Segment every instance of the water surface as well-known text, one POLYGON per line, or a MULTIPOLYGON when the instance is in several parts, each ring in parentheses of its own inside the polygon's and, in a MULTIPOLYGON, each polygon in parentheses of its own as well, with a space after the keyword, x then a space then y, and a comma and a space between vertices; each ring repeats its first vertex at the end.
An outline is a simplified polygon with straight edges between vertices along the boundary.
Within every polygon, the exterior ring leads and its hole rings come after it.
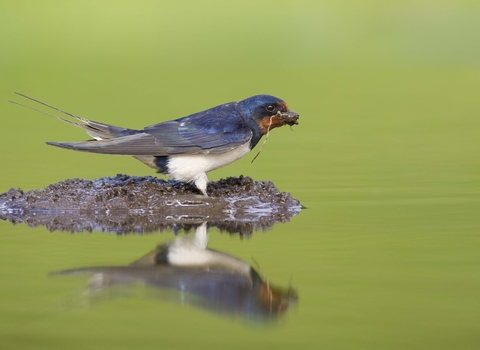
MULTIPOLYGON (((300 115, 299 127, 273 130, 260 156, 251 164, 254 152, 234 164, 209 174, 211 180, 244 174, 256 180, 272 180, 281 191, 288 191, 307 208, 287 223, 280 223, 265 231, 256 231, 247 239, 210 229, 208 247, 230 254, 255 267, 261 276, 281 287, 293 286, 298 293, 298 303, 272 323, 252 323, 240 317, 222 315, 156 296, 140 286, 131 292, 93 300, 82 297, 90 276, 76 275, 50 278, 51 272, 93 266, 125 266, 175 236, 171 230, 144 235, 95 232, 74 234, 0 221, 0 340, 5 349, 162 348, 255 349, 274 348, 379 349, 477 349, 480 343, 480 254, 480 117, 480 50, 474 39, 480 36, 480 12, 475 2, 444 1, 440 2, 282 2, 280 7, 267 2, 216 3, 118 2, 114 5, 94 2, 3 2, 0 6, 0 26, 4 51, 0 58, 2 100, 13 99, 14 89, 87 118, 127 127, 138 128, 260 93, 279 95, 300 115)), ((135 159, 84 154, 47 147, 45 141, 83 140, 85 134, 55 120, 4 102, 0 104, 1 193, 13 187, 28 190, 71 178, 94 179, 118 174, 154 175, 135 159)))

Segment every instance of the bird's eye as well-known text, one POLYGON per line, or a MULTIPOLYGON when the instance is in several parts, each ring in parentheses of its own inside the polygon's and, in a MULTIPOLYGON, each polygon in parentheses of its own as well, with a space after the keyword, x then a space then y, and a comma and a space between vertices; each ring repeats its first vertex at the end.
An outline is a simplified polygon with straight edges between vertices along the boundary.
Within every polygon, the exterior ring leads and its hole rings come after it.
POLYGON ((275 106, 273 105, 268 105, 267 104, 266 109, 268 112, 273 112, 275 110, 275 106))

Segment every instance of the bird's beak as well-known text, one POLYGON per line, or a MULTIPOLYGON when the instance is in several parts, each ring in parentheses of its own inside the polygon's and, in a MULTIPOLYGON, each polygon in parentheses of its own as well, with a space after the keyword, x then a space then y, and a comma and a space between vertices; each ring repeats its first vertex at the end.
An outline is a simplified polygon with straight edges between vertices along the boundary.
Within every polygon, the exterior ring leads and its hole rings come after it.
POLYGON ((298 125, 298 123, 299 115, 293 111, 283 112, 278 111, 276 115, 276 117, 280 119, 286 124, 290 125, 290 126, 294 125, 298 125))

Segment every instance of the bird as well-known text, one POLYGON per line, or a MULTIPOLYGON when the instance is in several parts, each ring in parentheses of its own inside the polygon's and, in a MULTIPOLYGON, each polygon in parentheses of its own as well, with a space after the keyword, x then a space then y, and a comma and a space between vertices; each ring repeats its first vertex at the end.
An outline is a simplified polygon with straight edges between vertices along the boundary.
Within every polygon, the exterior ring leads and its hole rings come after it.
POLYGON ((282 99, 269 95, 256 95, 237 102, 230 102, 196 113, 173 120, 161 122, 138 130, 115 126, 83 118, 23 94, 16 92, 18 95, 67 115, 76 121, 69 120, 13 101, 9 101, 51 116, 85 130, 94 140, 74 142, 45 142, 49 145, 71 150, 94 153, 132 156, 158 172, 179 181, 194 183, 197 189, 207 198, 208 172, 225 166, 243 157, 255 147, 264 135, 268 135, 272 129, 286 125, 298 125, 299 114, 292 111, 282 99))

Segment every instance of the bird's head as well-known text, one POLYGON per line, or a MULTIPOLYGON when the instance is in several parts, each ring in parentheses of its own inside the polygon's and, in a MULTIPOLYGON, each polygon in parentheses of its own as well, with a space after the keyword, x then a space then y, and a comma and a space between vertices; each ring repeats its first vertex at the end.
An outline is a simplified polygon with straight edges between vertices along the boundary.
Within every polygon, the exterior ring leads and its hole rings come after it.
POLYGON ((258 126, 262 134, 266 134, 271 129, 285 125, 297 125, 299 116, 296 112, 290 111, 288 105, 282 100, 276 97, 268 95, 257 95, 238 102, 244 116, 254 121, 258 126))

